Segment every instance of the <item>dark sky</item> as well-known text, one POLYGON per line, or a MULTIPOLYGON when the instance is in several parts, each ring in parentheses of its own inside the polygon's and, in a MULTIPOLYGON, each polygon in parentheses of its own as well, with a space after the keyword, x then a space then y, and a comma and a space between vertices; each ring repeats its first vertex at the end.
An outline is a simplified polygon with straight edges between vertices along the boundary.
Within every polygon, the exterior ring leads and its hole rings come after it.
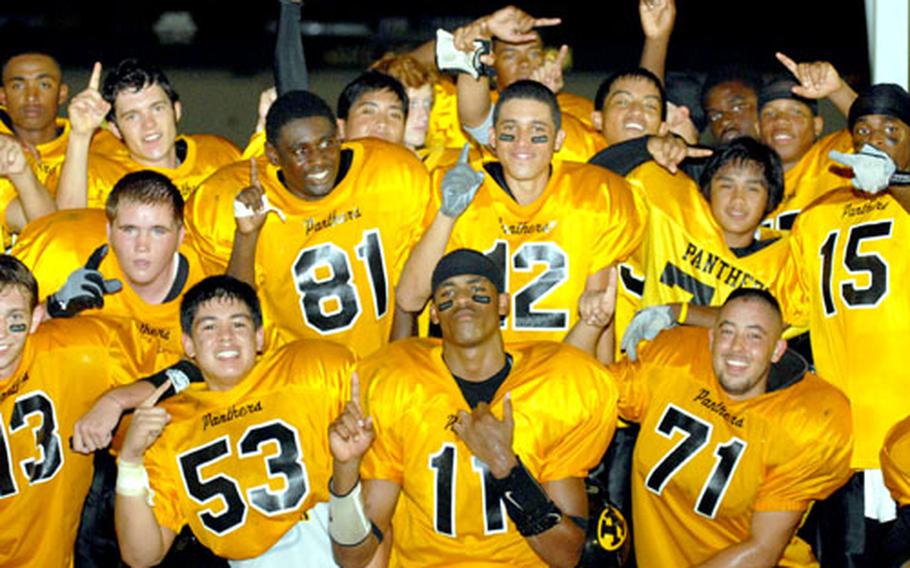
MULTIPOLYGON (((244 72, 259 70, 270 60, 273 41, 272 31, 278 11, 278 1, 254 0, 239 10, 223 0, 164 0, 153 2, 38 0, 34 2, 5 1, 0 16, 0 30, 6 50, 25 46, 51 51, 67 65, 89 65, 96 57, 109 60, 137 54, 156 59, 165 66, 215 67, 244 72), (188 10, 200 30, 190 45, 162 47, 151 29, 163 10, 188 10)), ((868 71, 863 0, 768 0, 758 1, 678 0, 677 17, 668 69, 702 71, 720 62, 739 61, 765 71, 778 70, 772 52, 781 49, 797 59, 829 59, 843 73, 865 82, 868 71), (841 28, 831 27, 835 20, 841 28)), ((431 36, 436 26, 451 27, 491 10, 495 3, 470 1, 443 3, 394 1, 351 2, 308 0, 303 11, 308 20, 327 23, 350 22, 362 25, 368 36, 306 38, 305 43, 310 65, 315 68, 347 65, 355 68, 386 49, 431 36)), ((563 25, 547 34, 548 44, 570 43, 574 49, 577 69, 598 71, 636 62, 642 39, 635 0, 601 0, 599 9, 590 9, 590 3, 570 0, 561 2, 523 2, 518 5, 534 15, 563 17, 563 25)))

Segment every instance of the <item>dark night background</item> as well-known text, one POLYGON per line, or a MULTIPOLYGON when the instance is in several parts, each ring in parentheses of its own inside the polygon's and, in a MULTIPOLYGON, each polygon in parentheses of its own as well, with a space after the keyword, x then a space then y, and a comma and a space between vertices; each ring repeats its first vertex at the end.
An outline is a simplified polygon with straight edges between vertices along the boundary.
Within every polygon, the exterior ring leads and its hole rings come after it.
MULTIPOLYGON (((212 130, 242 141, 243 133, 254 120, 257 92, 270 84, 275 25, 279 8, 277 0, 259 0, 243 4, 211 0, 146 2, 37 0, 33 2, 3 0, 0 23, 3 51, 43 50, 57 57, 64 67, 65 77, 77 93, 95 59, 110 65, 127 56, 140 56, 161 64, 182 96, 187 112, 182 125, 190 131, 212 130), (164 12, 188 12, 197 30, 187 43, 165 44, 154 31, 156 24, 164 12), (231 97, 218 97, 220 117, 211 117, 211 91, 231 89, 231 97), (210 112, 200 116, 202 105, 210 112), (243 104, 243 112, 231 106, 243 104)), ((677 19, 670 48, 668 70, 702 72, 721 62, 742 62, 766 73, 784 70, 772 56, 777 49, 799 60, 828 59, 857 88, 868 83, 868 55, 863 0, 767 0, 760 2, 701 0, 677 0, 677 19)), ((395 1, 349 2, 310 0, 304 4, 304 43, 308 65, 313 71, 313 90, 332 101, 343 84, 387 49, 402 49, 432 37, 437 27, 451 29, 502 6, 487 2, 420 3, 395 1)), ((598 81, 612 68, 637 63, 643 39, 635 0, 605 0, 596 4, 578 1, 517 3, 533 15, 562 17, 563 25, 546 31, 544 38, 548 45, 567 43, 573 47, 574 68, 567 76, 567 89, 591 97, 598 81)))

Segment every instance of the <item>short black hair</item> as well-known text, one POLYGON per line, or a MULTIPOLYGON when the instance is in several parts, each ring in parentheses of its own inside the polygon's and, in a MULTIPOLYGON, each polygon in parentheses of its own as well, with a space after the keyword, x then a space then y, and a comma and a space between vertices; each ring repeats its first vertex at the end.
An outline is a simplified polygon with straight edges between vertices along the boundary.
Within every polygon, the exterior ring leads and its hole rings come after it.
POLYGON ((498 121, 501 108, 506 103, 511 100, 520 99, 528 99, 538 101, 545 104, 549 107, 554 124, 557 131, 561 128, 561 111, 555 94, 547 87, 541 83, 533 80, 518 80, 502 90, 499 98, 494 107, 493 116, 493 125, 495 126, 498 121))
POLYGON ((124 175, 114 186, 107 198, 105 208, 106 216, 109 222, 113 222, 117 215, 119 204, 123 201, 140 203, 144 205, 171 205, 175 220, 179 226, 183 223, 185 202, 182 195, 176 186, 166 175, 150 170, 141 170, 124 175))
POLYGON ((733 63, 717 66, 708 73, 702 86, 701 95, 701 101, 702 107, 707 114, 706 104, 708 93, 715 87, 721 84, 731 82, 737 82, 742 84, 753 91, 757 97, 760 91, 762 84, 762 78, 759 72, 753 68, 740 64, 733 63))
POLYGON ((278 97, 271 106, 267 114, 265 128, 267 141, 274 146, 277 145, 281 130, 289 123, 295 120, 316 117, 324 117, 335 131, 336 127, 335 115, 327 103, 320 97, 308 91, 300 90, 294 90, 286 93, 278 97))
POLYGON ((337 103, 337 112, 338 118, 346 120, 351 109, 361 97, 368 93, 384 90, 391 91, 401 101, 405 120, 409 109, 409 98, 404 87, 400 81, 394 77, 378 71, 372 70, 363 73, 347 84, 339 95, 337 103))
POLYGON ((241 302, 249 308, 256 330, 262 327, 262 311, 258 297, 254 289, 249 284, 227 275, 217 275, 208 277, 198 282, 185 293, 180 303, 180 320, 182 331, 187 335, 191 335, 193 324, 196 316, 201 305, 214 299, 223 300, 236 300, 241 302))
POLYGON ((143 62, 137 59, 130 58, 122 61, 112 70, 105 75, 101 88, 101 96, 112 106, 106 118, 112 122, 116 122, 114 103, 118 94, 124 91, 137 92, 151 85, 159 85, 167 95, 173 106, 179 101, 179 96, 161 69, 154 65, 143 62))
POLYGON ((5 254, 0 254, 0 291, 5 290, 12 286, 18 287, 30 296, 29 301, 31 310, 34 310, 37 305, 39 296, 38 284, 36 279, 27 266, 18 259, 12 256, 5 254))
POLYGON ((700 190, 705 199, 710 202, 711 196, 711 182, 721 168, 732 162, 753 162, 761 168, 767 185, 768 197, 765 213, 766 215, 775 209, 782 199, 784 190, 784 176, 782 164, 779 156, 772 148, 756 140, 746 137, 741 137, 716 147, 707 162, 699 180, 700 190))
POLYGON ((594 102, 594 109, 597 111, 602 111, 607 97, 614 83, 621 79, 640 79, 648 81, 654 85, 658 91, 661 103, 661 121, 666 120, 667 110, 667 99, 665 89, 661 81, 655 74, 648 70, 640 67, 622 69, 611 74, 600 84, 595 95, 594 102))
POLYGON ((727 297, 721 307, 723 307, 736 300, 742 298, 759 300, 764 302, 769 305, 781 320, 783 320, 782 310, 779 302, 771 293, 764 289, 748 287, 741 287, 732 291, 727 297))

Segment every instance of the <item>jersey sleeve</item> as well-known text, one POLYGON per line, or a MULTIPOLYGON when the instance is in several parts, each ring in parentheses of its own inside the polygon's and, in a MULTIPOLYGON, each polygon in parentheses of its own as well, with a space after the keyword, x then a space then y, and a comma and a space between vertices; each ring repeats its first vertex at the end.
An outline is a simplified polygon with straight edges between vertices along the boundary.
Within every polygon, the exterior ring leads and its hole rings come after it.
POLYGON ((635 193, 624 179, 610 173, 608 185, 605 184, 604 191, 608 192, 609 203, 604 215, 603 230, 594 244, 590 254, 592 258, 591 266, 594 273, 617 261, 626 259, 637 249, 643 239, 647 222, 647 211, 643 202, 635 193))
POLYGON ((650 391, 644 378, 644 371, 641 361, 632 362, 626 357, 606 368, 614 381, 618 391, 618 398, 617 405, 618 415, 624 420, 634 422, 640 422, 644 417, 650 398, 650 391))
POLYGON ((167 473, 168 469, 164 465, 163 460, 168 458, 175 459, 167 449, 154 445, 147 450, 144 460, 144 465, 148 474, 150 487, 152 491, 152 509, 158 524, 178 534, 186 522, 181 513, 179 505, 180 501, 180 491, 179 480, 174 479, 167 473))
MULTIPOLYGON (((189 199, 186 206, 187 213, 185 225, 202 262, 204 271, 209 274, 223 273, 226 269, 231 255, 236 224, 233 214, 233 205, 236 195, 247 184, 242 177, 243 167, 248 171, 248 163, 244 166, 229 166, 215 173, 201 184, 189 199)), ((264 157, 259 159, 260 171, 266 171, 267 163, 264 157)))
POLYGON ((787 432, 789 439, 782 439, 773 445, 764 481, 755 499, 754 511, 798 511, 807 509, 811 501, 825 498, 846 482, 852 473, 850 466, 853 442, 849 404, 839 392, 830 396, 818 397, 813 402, 815 408, 803 413, 793 410, 781 414, 784 422, 777 432, 787 432))
POLYGON ((802 242, 799 232, 800 221, 805 218, 798 217, 788 238, 789 252, 782 268, 771 286, 771 292, 780 303, 785 321, 792 326, 806 328, 809 324, 810 296, 804 271, 807 259, 802 247, 802 242))
POLYGON ((597 370, 592 378, 596 383, 585 394, 585 399, 581 404, 584 414, 576 418, 575 423, 553 446, 546 451, 546 458, 542 466, 538 480, 542 483, 574 477, 585 477, 588 471, 598 463, 613 436, 617 420, 617 389, 609 375, 605 372, 597 370))
POLYGON ((910 506, 910 417, 899 423, 888 434, 880 454, 881 467, 885 483, 895 500, 901 507, 910 506))
POLYGON ((364 406, 368 415, 372 418, 375 438, 361 465, 361 475, 366 479, 388 480, 402 485, 404 456, 403 452, 402 433, 396 429, 396 416, 400 402, 393 396, 389 396, 388 388, 376 388, 382 381, 371 382, 365 395, 364 406))
POLYGON ((430 176, 422 162, 415 160, 410 168, 411 185, 407 196, 402 196, 401 218, 394 221, 406 230, 407 234, 401 241, 402 250, 394 256, 399 260, 391 269, 393 276, 393 286, 397 286, 398 279, 410 252, 420 239, 429 223, 425 224, 430 206, 431 189, 430 184, 430 176))

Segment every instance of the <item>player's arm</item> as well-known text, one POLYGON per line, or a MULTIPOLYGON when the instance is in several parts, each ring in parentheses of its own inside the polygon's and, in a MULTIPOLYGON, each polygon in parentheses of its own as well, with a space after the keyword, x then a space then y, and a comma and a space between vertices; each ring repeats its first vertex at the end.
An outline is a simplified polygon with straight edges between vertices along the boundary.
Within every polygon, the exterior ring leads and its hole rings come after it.
POLYGON ((330 487, 330 498, 329 533, 336 562, 346 568, 368 566, 381 546, 382 535, 388 534, 392 516, 400 493, 400 486, 396 483, 384 480, 369 480, 360 482, 360 465, 375 436, 371 419, 363 415, 360 406, 360 387, 358 378, 355 372, 351 384, 351 399, 346 404, 342 413, 329 427, 329 440, 333 461, 333 472, 330 487))
POLYGON ((520 461, 512 446, 514 425, 511 399, 507 397, 503 406, 503 420, 496 419, 487 403, 481 403, 470 413, 459 410, 453 430, 465 443, 473 455, 487 464, 501 494, 510 518, 538 556, 551 566, 575 567, 580 558, 586 534, 576 519, 587 519, 587 499, 582 478, 569 478, 547 482, 542 486, 520 461))
POLYGON ((675 20, 676 11, 675 0, 639 0, 639 11, 642 28, 645 36, 645 40, 639 65, 653 73, 665 83, 665 66, 669 43, 675 20))
POLYGON ((280 10, 274 57, 274 65, 275 83, 278 94, 282 95, 292 90, 307 90, 309 86, 308 75, 301 36, 301 29, 300 24, 302 0, 279 0, 280 10))
POLYGON ((115 489, 115 526, 123 561, 132 566, 152 566, 160 563, 173 543, 176 533, 168 528, 160 525, 149 502, 148 478, 144 465, 144 453, 154 442, 171 418, 164 409, 154 405, 169 385, 162 385, 138 407, 130 424, 118 462, 118 474, 115 489))
POLYGON ((485 174, 473 170, 469 163, 469 145, 465 144, 457 163, 445 175, 441 183, 442 202, 439 210, 428 228, 413 248, 402 270, 396 290, 396 304, 406 312, 419 312, 425 305, 431 294, 431 275, 436 265, 443 255, 457 219, 469 206, 482 182, 485 174))
POLYGON ((247 283, 255 288, 255 254, 259 236, 268 212, 263 201, 264 192, 258 178, 256 162, 255 158, 250 158, 250 185, 242 190, 236 198, 236 202, 242 204, 242 208, 235 207, 235 216, 236 226, 231 254, 226 272, 226 274, 247 283))
POLYGON ((633 362, 637 358, 637 347, 642 339, 652 340, 662 331, 678 324, 709 328, 713 326, 719 312, 719 307, 700 306, 690 303, 672 303, 645 307, 637 312, 625 330, 621 343, 622 349, 633 362))
POLYGON ((572 345, 596 357, 605 364, 612 363, 614 350, 613 319, 615 308, 617 277, 617 271, 612 265, 587 278, 585 289, 578 304, 579 319, 562 341, 567 344, 572 345))
POLYGON ((699 564, 697 568, 754 568, 776 566, 802 519, 804 511, 772 511, 770 512, 755 512, 752 517, 750 537, 745 541, 725 549, 707 561, 699 564))
POLYGON ((88 87, 71 100, 68 109, 68 114, 71 126, 65 159, 62 166, 56 192, 56 204, 59 209, 83 208, 87 206, 89 150, 93 134, 101 125, 110 108, 110 104, 102 98, 99 90, 101 78, 101 63, 95 62, 88 87))
POLYGON ((1 135, 0 140, 0 176, 7 177, 15 188, 18 196, 9 203, 5 212, 6 225, 11 232, 20 232, 28 222, 56 211, 56 206, 52 197, 44 186, 38 179, 29 165, 26 157, 25 150, 20 142, 9 136, 1 135))
POLYGON ((798 63, 778 51, 776 57, 794 76, 801 84, 793 88, 793 92, 800 96, 812 99, 828 98, 845 117, 849 114, 849 110, 853 102, 857 97, 857 93, 843 80, 836 69, 830 62, 822 61, 798 63))

